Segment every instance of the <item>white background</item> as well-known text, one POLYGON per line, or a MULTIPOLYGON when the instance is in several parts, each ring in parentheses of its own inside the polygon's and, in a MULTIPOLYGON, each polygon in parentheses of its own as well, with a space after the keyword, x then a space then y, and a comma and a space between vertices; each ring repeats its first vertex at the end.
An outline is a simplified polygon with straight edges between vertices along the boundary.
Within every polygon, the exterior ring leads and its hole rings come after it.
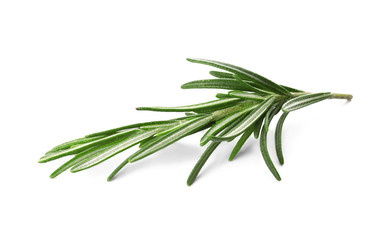
MULTIPOLYGON (((295 239, 389 239, 389 189, 390 179, 388 99, 390 75, 390 9, 387 1, 135 1, 5 1, 0 2, 0 42, 1 158, 0 239, 295 239), (270 174, 261 157, 257 141, 251 140, 232 163, 226 160, 234 143, 222 145, 211 157, 193 186, 186 186, 186 178, 203 151, 198 142, 202 134, 196 134, 133 165, 129 165, 113 182, 107 183, 106 177, 132 150, 127 151, 92 169, 75 174, 67 172, 53 180, 48 177, 65 159, 38 165, 38 158, 55 145, 93 132, 141 121, 165 119, 178 116, 178 114, 135 112, 135 106, 165 105, 172 106, 211 100, 217 90, 181 90, 180 85, 191 80, 207 78, 210 68, 185 61, 185 57, 198 57, 223 61, 248 68, 279 83, 313 92, 329 91, 354 94, 354 99, 350 103, 340 100, 329 100, 290 114, 285 123, 283 139, 286 164, 282 167, 276 164, 283 180, 279 182, 270 174)), ((272 130, 269 137, 271 156, 275 159, 272 130)))

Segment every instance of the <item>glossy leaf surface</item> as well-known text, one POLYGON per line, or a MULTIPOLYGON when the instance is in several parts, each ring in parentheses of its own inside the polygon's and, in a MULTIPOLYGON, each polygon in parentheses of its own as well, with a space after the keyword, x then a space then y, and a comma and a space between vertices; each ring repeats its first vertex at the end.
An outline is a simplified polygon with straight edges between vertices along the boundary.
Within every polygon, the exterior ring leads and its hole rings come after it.
POLYGON ((130 162, 134 162, 139 160, 161 149, 166 147, 171 144, 192 133, 193 132, 212 121, 212 117, 204 117, 206 118, 197 119, 185 126, 169 133, 165 135, 158 137, 153 141, 149 143, 148 147, 142 148, 136 152, 127 159, 130 162))
POLYGON ((207 79, 205 80, 199 80, 193 81, 186 83, 181 86, 182 89, 216 89, 237 90, 251 90, 251 88, 234 79, 207 79))
POLYGON ((167 112, 182 112, 191 111, 206 110, 224 108, 231 106, 237 103, 243 99, 235 98, 228 98, 226 99, 221 99, 203 103, 184 106, 174 107, 140 107, 136 109, 139 110, 158 111, 167 112))
POLYGON ((261 131, 260 138, 260 147, 261 153, 266 164, 268 168, 277 180, 280 181, 281 179, 281 178, 272 161, 269 154, 267 147, 267 132, 264 127, 263 127, 261 131))
POLYGON ((251 71, 245 69, 237 66, 217 61, 212 60, 200 59, 194 59, 188 58, 187 60, 194 63, 198 63, 207 65, 222 69, 236 74, 244 76, 255 83, 257 83, 260 88, 265 90, 269 89, 275 92, 285 95, 290 95, 290 93, 285 89, 279 85, 264 77, 251 71))
POLYGON ((313 104, 324 100, 329 98, 333 95, 327 91, 326 93, 322 93, 308 94, 294 98, 288 101, 284 104, 282 108, 284 112, 289 112, 294 111, 313 104))
POLYGON ((242 133, 248 128, 265 113, 270 106, 274 101, 274 97, 272 97, 261 103, 258 107, 250 112, 247 117, 246 117, 232 129, 229 133, 224 135, 220 137, 211 137, 212 142, 213 141, 222 141, 229 140, 233 138, 242 133))
POLYGON ((282 151, 282 132, 283 124, 285 120, 288 115, 288 112, 286 112, 282 114, 278 121, 275 132, 275 143, 276 153, 280 164, 283 165, 284 163, 284 159, 282 151))
POLYGON ((241 149, 242 147, 245 143, 252 133, 254 129, 253 130, 253 126, 252 128, 247 129, 242 135, 237 142, 232 151, 229 157, 229 161, 232 161, 237 154, 241 149))

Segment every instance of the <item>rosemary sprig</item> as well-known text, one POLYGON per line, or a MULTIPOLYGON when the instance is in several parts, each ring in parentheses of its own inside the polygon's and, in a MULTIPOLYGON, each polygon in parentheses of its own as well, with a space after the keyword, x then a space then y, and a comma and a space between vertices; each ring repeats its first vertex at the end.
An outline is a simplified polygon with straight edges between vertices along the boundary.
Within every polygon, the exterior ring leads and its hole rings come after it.
POLYGON ((208 129, 199 142, 201 146, 209 144, 188 177, 187 184, 191 185, 214 150, 218 147, 221 142, 234 140, 235 138, 240 137, 230 155, 229 160, 233 160, 252 133, 256 139, 260 136, 259 141, 261 153, 268 168, 277 180, 282 180, 269 155, 267 145, 267 135, 270 123, 275 116, 282 110, 283 112, 277 124, 275 134, 275 143, 277 156, 280 164, 284 165, 284 158, 282 152, 282 127, 288 113, 327 99, 345 99, 350 101, 353 95, 326 92, 322 93, 310 93, 286 86, 279 85, 260 75, 240 67, 229 64, 211 60, 199 59, 186 59, 191 62, 208 65, 225 71, 210 71, 210 75, 215 78, 188 82, 182 85, 182 89, 200 89, 204 88, 232 90, 226 93, 218 93, 215 100, 208 102, 185 106, 173 107, 140 107, 136 110, 175 112, 184 112, 185 116, 171 120, 147 122, 134 124, 90 134, 84 137, 61 144, 48 151, 39 161, 41 163, 55 160, 68 155, 74 155, 74 157, 61 166, 50 175, 52 179, 68 169, 73 173, 87 169, 103 162, 115 155, 138 144, 139 149, 120 164, 109 176, 107 180, 109 181, 126 165, 140 160, 168 146, 185 137, 197 132, 208 129))

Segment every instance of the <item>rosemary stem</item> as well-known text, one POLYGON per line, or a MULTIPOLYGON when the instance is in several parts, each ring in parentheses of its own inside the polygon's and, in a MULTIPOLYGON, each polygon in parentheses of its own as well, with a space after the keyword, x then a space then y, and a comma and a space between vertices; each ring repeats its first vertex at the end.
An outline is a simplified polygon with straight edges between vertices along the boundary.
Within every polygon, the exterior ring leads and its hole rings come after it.
POLYGON ((350 100, 354 97, 350 94, 347 94, 333 93, 331 98, 334 99, 346 99, 348 101, 352 101, 350 100))

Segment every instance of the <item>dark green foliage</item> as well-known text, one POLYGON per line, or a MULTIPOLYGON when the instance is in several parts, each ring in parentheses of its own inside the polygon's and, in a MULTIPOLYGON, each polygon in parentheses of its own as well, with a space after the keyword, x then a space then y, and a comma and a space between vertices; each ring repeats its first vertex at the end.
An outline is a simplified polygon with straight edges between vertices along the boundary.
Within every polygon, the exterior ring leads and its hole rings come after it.
POLYGON ((288 115, 288 112, 284 112, 280 117, 275 130, 275 146, 278 159, 280 164, 283 165, 284 163, 284 159, 282 151, 282 130, 283 124, 285 120, 288 115))
POLYGON ((335 98, 351 100, 352 96, 347 94, 318 93, 312 94, 286 86, 279 85, 260 75, 240 67, 216 61, 201 59, 187 59, 188 61, 207 65, 226 71, 212 71, 208 72, 216 79, 209 79, 192 81, 182 85, 182 89, 214 89, 233 90, 226 93, 220 93, 216 95, 217 99, 209 102, 177 107, 140 107, 136 110, 142 110, 172 112, 183 112, 185 116, 169 120, 138 123, 94 133, 59 145, 47 152, 39 161, 43 163, 73 154, 74 157, 62 165, 50 175, 52 179, 68 169, 74 172, 85 170, 103 162, 119 153, 137 145, 139 149, 121 163, 110 175, 107 179, 109 181, 126 165, 140 160, 172 144, 189 135, 208 129, 200 140, 200 146, 209 144, 188 177, 187 184, 192 185, 202 168, 213 152, 222 141, 230 141, 239 138, 230 155, 229 162, 234 158, 253 132, 254 137, 259 138, 261 154, 268 168, 277 180, 281 179, 270 157, 267 147, 267 135, 271 121, 283 108, 283 112, 277 124, 275 134, 276 152, 280 164, 284 163, 281 144, 281 139, 283 123, 289 112, 293 111, 326 99, 335 98))

